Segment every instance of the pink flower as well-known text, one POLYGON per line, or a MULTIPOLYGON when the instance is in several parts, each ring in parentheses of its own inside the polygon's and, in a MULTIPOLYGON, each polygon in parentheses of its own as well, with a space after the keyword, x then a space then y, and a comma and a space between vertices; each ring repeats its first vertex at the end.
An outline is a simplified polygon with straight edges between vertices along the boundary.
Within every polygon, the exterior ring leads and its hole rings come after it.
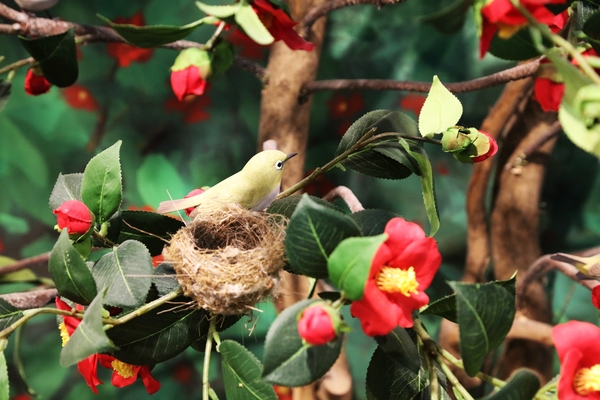
POLYGON ((491 157, 497 153, 498 149, 498 145, 495 139, 487 133, 482 131, 478 131, 482 134, 486 136, 489 140, 490 145, 489 149, 486 153, 476 157, 474 157, 471 159, 473 163, 476 163, 481 162, 491 157))
POLYGON ((314 44, 307 41, 300 36, 293 28, 298 22, 293 21, 285 11, 279 8, 275 8, 268 0, 254 0, 251 5, 261 21, 276 41, 282 40, 291 50, 303 50, 310 51, 314 48, 314 44))
POLYGON ((583 400, 600 399, 600 385, 598 377, 600 373, 600 328, 588 322, 571 321, 566 323, 555 326, 552 331, 552 337, 557 351, 561 366, 560 379, 558 385, 558 398, 562 400, 583 400))
MULTIPOLYGON (((480 40, 480 57, 483 57, 490 47, 493 37, 497 33, 500 38, 506 39, 510 37, 523 27, 527 25, 527 20, 510 2, 510 0, 491 0, 481 9, 482 21, 482 30, 480 40)), ((559 21, 555 21, 555 15, 544 5, 548 4, 560 4, 565 3, 565 0, 521 0, 521 4, 540 22, 549 25, 553 25, 559 21)))
POLYGON ((359 300, 352 303, 350 311, 353 316, 359 318, 364 332, 370 336, 379 336, 387 334, 397 326, 408 328, 413 326, 412 312, 428 303, 429 299, 424 290, 429 286, 441 263, 441 257, 434 239, 426 236, 422 228, 415 223, 409 222, 401 218, 393 218, 386 226, 384 232, 388 234, 388 238, 378 249, 372 261, 369 275, 365 287, 363 297, 359 300))
POLYGON ((51 85, 40 71, 39 72, 34 68, 30 68, 27 72, 24 83, 24 89, 27 94, 32 95, 40 95, 46 93, 51 89, 51 85))
POLYGON ((330 315, 320 304, 306 308, 302 313, 298 321, 298 331, 300 336, 306 343, 317 346, 322 345, 336 338, 337 334, 330 315))
POLYGON ((70 200, 65 202, 52 212, 57 215, 57 223, 60 230, 67 228, 69 234, 85 234, 89 229, 92 223, 92 215, 89 209, 83 202, 76 200, 70 200))

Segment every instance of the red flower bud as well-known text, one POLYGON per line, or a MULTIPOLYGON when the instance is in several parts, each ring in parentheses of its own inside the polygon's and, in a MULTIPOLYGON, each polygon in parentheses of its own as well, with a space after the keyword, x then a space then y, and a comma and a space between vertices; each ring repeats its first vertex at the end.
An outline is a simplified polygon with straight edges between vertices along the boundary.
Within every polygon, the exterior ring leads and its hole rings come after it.
MULTIPOLYGON (((185 198, 189 198, 203 193, 206 190, 199 188, 193 190, 185 196, 183 197, 185 198)), ((186 215, 190 216, 191 212, 196 208, 194 207, 190 207, 186 209, 185 210, 186 215)))
POLYGON ((488 134, 488 133, 482 131, 478 131, 488 137, 490 145, 489 149, 486 153, 476 157, 472 158, 473 163, 481 162, 495 155, 498 150, 498 145, 495 139, 488 134))
POLYGON ((33 68, 28 70, 25 78, 24 85, 25 92, 30 95, 40 95, 46 93, 51 89, 51 85, 46 79, 43 74, 39 73, 39 75, 33 68))
POLYGON ((303 311, 298 322, 298 331, 301 338, 309 344, 317 346, 322 345, 336 338, 337 334, 330 314, 321 306, 312 306, 303 311))
POLYGON ((83 202, 76 200, 70 200, 65 202, 59 207, 52 212, 57 215, 57 223, 60 230, 67 228, 69 234, 85 234, 90 228, 92 221, 92 215, 89 209, 83 202))
POLYGON ((189 48, 180 52, 174 64, 171 68, 171 85, 174 92, 178 99, 182 101, 184 97, 191 94, 198 95, 203 95, 207 83, 206 79, 211 75, 210 56, 207 51, 196 48, 189 48))

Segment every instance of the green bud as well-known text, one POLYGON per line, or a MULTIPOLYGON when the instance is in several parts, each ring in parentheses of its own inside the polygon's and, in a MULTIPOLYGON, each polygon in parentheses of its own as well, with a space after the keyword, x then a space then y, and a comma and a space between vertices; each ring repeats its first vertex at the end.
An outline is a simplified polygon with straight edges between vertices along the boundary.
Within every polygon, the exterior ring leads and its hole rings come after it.
POLYGON ((588 130, 596 129, 600 128, 600 85, 592 84, 580 88, 575 97, 573 105, 576 111, 581 115, 582 121, 588 130))
POLYGON ((187 48, 180 52, 171 68, 171 71, 180 71, 192 66, 197 67, 200 75, 203 79, 207 79, 211 74, 211 59, 210 54, 208 51, 197 48, 187 48))
POLYGON ((442 133, 442 137, 441 142, 443 151, 452 153, 461 152, 471 145, 473 140, 469 137, 468 133, 469 131, 464 129, 460 127, 455 126, 448 129, 442 133))

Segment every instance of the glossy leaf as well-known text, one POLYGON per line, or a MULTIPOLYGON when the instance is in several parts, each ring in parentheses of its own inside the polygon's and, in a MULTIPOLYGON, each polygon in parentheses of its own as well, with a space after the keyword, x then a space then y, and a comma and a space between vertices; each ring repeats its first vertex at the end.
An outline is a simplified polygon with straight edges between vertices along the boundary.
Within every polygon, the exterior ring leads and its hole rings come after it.
POLYGON ((411 150, 408 143, 402 139, 400 143, 411 156, 415 159, 419 166, 422 192, 426 212, 430 225, 430 229, 429 236, 434 236, 440 226, 440 222, 438 212, 436 205, 435 192, 432 167, 429 160, 424 152, 420 152, 411 150))
POLYGON ((428 386, 426 372, 422 369, 417 373, 397 362, 380 348, 378 347, 375 351, 370 361, 367 371, 366 379, 367 399, 372 400, 382 400, 403 399, 412 400, 428 386))
POLYGON ((232 340, 223 340, 217 348, 221 356, 223 377, 225 389, 226 398, 230 400, 277 400, 277 396, 273 388, 273 386, 261 380, 262 365, 256 357, 242 345, 232 340))
POLYGON ((330 368, 339 356, 343 340, 343 335, 324 345, 318 346, 305 345, 298 333, 297 320, 297 314, 317 300, 304 300, 289 307, 282 312, 271 325, 266 337, 263 363, 264 367, 262 375, 264 380, 273 384, 290 387, 303 386, 313 382, 322 377, 330 368))
POLYGON ((419 121, 418 125, 420 134, 425 137, 430 137, 437 133, 443 132, 448 128, 456 125, 462 116, 463 108, 460 100, 444 86, 436 75, 433 78, 433 82, 419 115, 419 121))
POLYGON ((379 209, 366 209, 351 214, 350 216, 357 224, 361 230, 364 236, 375 236, 383 233, 386 225, 391 219, 399 216, 399 215, 390 211, 379 209))
POLYGON ((121 174, 121 168, 119 158, 119 151, 122 141, 118 141, 117 143, 92 158, 87 165, 84 171, 81 189, 81 196, 83 201, 94 214, 98 224, 109 220, 112 215, 116 212, 121 202, 122 193, 121 174))
POLYGON ((23 312, 5 300, 0 297, 0 331, 6 328, 18 320, 23 317, 23 312))
POLYGON ((115 347, 106 335, 102 325, 103 301, 103 293, 99 293, 94 299, 86 310, 83 319, 62 349, 59 362, 61 366, 66 367, 75 364, 93 354, 107 352, 115 347))
POLYGON ((343 292, 345 297, 351 300, 358 300, 362 298, 366 281, 368 279, 372 261, 377 251, 383 242, 388 238, 388 234, 379 234, 381 235, 366 237, 351 237, 343 240, 330 255, 327 266, 330 279, 335 286, 343 292))
MULTIPOLYGON (((201 322, 207 320, 206 311, 186 308, 182 310, 179 306, 190 301, 190 298, 180 297, 151 311, 120 325, 115 326, 107 331, 108 337, 120 348, 112 353, 115 357, 124 362, 137 365, 151 365, 171 359, 182 352, 200 337, 201 329, 201 322)), ((205 332, 208 328, 208 323, 205 324, 205 332)))
POLYGON ((513 291, 496 284, 470 284, 455 282, 449 282, 450 286, 455 290, 457 295, 456 300, 460 340, 461 346, 460 350, 466 373, 470 376, 475 376, 479 372, 488 353, 502 343, 512 324, 515 313, 515 295, 513 291))
POLYGON ((300 195, 294 195, 286 197, 282 199, 276 200, 265 210, 269 213, 282 215, 290 219, 298 204, 304 196, 308 196, 312 201, 318 204, 341 212, 341 210, 333 204, 322 199, 321 198, 305 194, 300 195))
POLYGON ((251 6, 246 0, 240 0, 239 7, 235 14, 235 21, 252 40, 261 45, 268 45, 273 43, 274 39, 251 6))
POLYGON ((107 236, 112 241, 119 244, 132 239, 143 243, 149 251, 151 256, 155 256, 161 254, 163 248, 168 242, 172 235, 186 225, 182 221, 168 216, 152 212, 133 210, 124 210, 110 218, 110 225, 107 236))
POLYGON ((92 273, 99 288, 106 289, 105 304, 112 306, 124 308, 135 308, 143 305, 150 288, 153 271, 151 256, 146 247, 140 242, 133 240, 129 240, 116 247, 109 253, 102 256, 92 269, 92 273))
POLYGON ((303 195, 294 212, 289 222, 286 233, 285 244, 286 254, 292 269, 297 273, 317 278, 327 278, 327 261, 330 254, 343 239, 353 236, 361 236, 360 229, 348 215, 319 204, 312 200, 307 195, 303 195))
POLYGON ((63 33, 56 35, 46 36, 35 39, 31 39, 23 37, 19 37, 21 43, 26 50, 39 64, 45 78, 52 84, 59 87, 66 87, 71 85, 76 82, 78 75, 77 52, 75 42, 75 28, 73 27, 63 33))
POLYGON ((156 288, 159 296, 163 296, 178 289, 181 286, 176 278, 176 273, 171 264, 169 263, 163 263, 154 268, 153 273, 152 282, 156 288))
POLYGON ((155 47, 174 42, 178 40, 182 39, 190 34, 199 26, 206 21, 201 19, 191 23, 181 26, 162 25, 138 26, 131 24, 120 24, 114 23, 102 15, 98 14, 96 15, 105 22, 128 42, 139 47, 146 48, 155 47))
POLYGON ((49 271, 52 278, 61 297, 65 297, 79 304, 85 305, 89 304, 96 297, 97 293, 96 283, 84 260, 73 246, 65 228, 61 233, 50 254, 48 265, 49 271))
POLYGON ((210 64, 211 76, 213 77, 219 74, 226 73, 233 64, 235 56, 235 51, 233 46, 230 42, 226 41, 222 41, 214 47, 211 53, 211 59, 210 64))
POLYGON ((205 14, 213 16, 222 19, 232 17, 236 14, 241 4, 225 5, 210 5, 197 1, 196 4, 200 10, 204 12, 205 14))
POLYGON ((421 361, 419 353, 415 343, 406 329, 401 327, 395 327, 390 333, 385 336, 379 336, 375 337, 380 349, 384 351, 389 356, 401 365, 409 369, 414 373, 418 373, 421 368, 421 361))
POLYGON ((81 186, 83 177, 83 173, 64 174, 60 173, 51 194, 49 202, 50 208, 54 210, 67 201, 72 200, 77 200, 81 201, 81 186))
POLYGON ((524 369, 521 369, 514 373, 511 377, 507 384, 494 394, 487 398, 487 400, 528 400, 533 399, 540 388, 540 382, 538 376, 532 371, 524 369))
POLYGON ((3 80, 0 79, 0 112, 3 110, 9 98, 10 97, 12 84, 10 82, 3 80))
POLYGON ((432 14, 426 15, 420 19, 421 22, 429 24, 439 31, 448 34, 455 33, 461 30, 465 22, 469 9, 475 0, 456 0, 448 6, 432 14))
MULTIPOLYGON (((502 39, 496 34, 494 36, 490 45, 489 53, 497 57, 505 60, 518 61, 525 60, 539 56, 539 54, 532 40, 528 29, 521 29, 507 39, 502 39)), ((544 42, 547 46, 550 43, 544 42)))

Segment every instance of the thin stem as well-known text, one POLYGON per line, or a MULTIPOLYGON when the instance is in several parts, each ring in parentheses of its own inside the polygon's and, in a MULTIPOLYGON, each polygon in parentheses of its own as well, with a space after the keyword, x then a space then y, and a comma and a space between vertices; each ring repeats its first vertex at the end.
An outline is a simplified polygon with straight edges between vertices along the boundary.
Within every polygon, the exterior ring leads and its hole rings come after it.
POLYGON ((536 400, 551 400, 555 398, 556 397, 546 395, 545 393, 549 391, 556 391, 557 385, 557 380, 552 380, 545 385, 539 389, 534 398, 536 400))
POLYGON ((205 352, 202 377, 202 400, 209 400, 209 391, 210 387, 209 382, 209 373, 211 353, 212 350, 213 336, 216 331, 216 318, 211 315, 209 329, 205 348, 205 352))
POLYGON ((36 398, 38 397, 36 392, 31 388, 28 382, 27 378, 25 374, 24 365, 21 356, 21 345, 23 333, 23 326, 17 329, 15 336, 15 341, 13 353, 13 362, 16 367, 18 373, 21 380, 25 385, 27 392, 32 396, 36 398))
MULTIPOLYGON (((430 396, 431 400, 439 400, 439 385, 438 381, 437 372, 435 365, 429 353, 425 351, 422 351, 426 365, 430 378, 430 396)), ((421 346, 421 349, 424 349, 426 347, 421 346)))
POLYGON ((213 34, 210 39, 206 42, 205 47, 206 45, 206 49, 210 49, 213 47, 214 43, 220 35, 224 29, 226 24, 224 23, 226 22, 221 21, 213 34))
POLYGON ((109 239, 104 236, 103 234, 99 232, 94 229, 92 233, 93 238, 101 242, 107 247, 112 248, 112 247, 116 247, 117 245, 109 239))
MULTIPOLYGON (((116 325, 125 323, 150 311, 166 303, 171 300, 183 295, 183 291, 180 287, 179 289, 169 293, 155 300, 140 307, 132 312, 121 317, 117 319, 110 319, 109 323, 112 325, 116 325)), ((112 326, 106 326, 103 328, 108 329, 112 326)))
POLYGON ((460 393, 465 400, 474 400, 474 399, 462 384, 461 384, 445 362, 438 354, 436 359, 450 384, 460 393))
POLYGON ((29 57, 12 63, 0 68, 0 74, 3 74, 8 72, 13 71, 21 67, 32 64, 36 61, 31 57, 29 57))

